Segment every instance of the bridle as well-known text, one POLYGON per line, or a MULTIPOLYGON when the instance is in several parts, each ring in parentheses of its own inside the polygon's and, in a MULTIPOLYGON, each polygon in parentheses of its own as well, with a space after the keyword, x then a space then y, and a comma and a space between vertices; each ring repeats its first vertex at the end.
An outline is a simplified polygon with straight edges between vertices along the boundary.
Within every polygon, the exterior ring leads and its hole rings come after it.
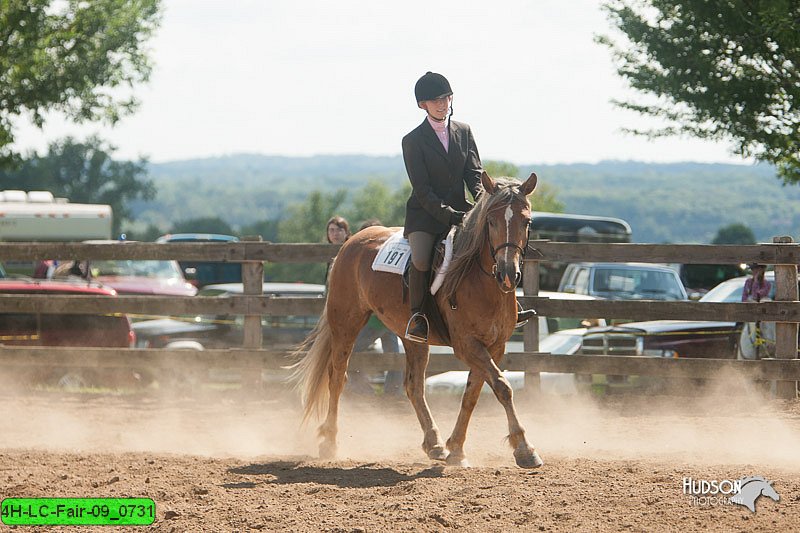
MULTIPOLYGON (((524 247, 512 242, 505 242, 496 247, 493 246, 489 233, 489 225, 487 222, 485 233, 487 243, 491 252, 493 264, 491 273, 484 270, 482 265, 478 262, 480 270, 485 274, 491 277, 496 277, 497 269, 497 253, 506 248, 511 248, 519 252, 520 256, 524 260, 526 252, 529 247, 528 243, 530 234, 530 224, 527 225, 526 230, 525 246, 524 247)), ((514 198, 512 196, 507 205, 499 206, 492 209, 488 214, 501 209, 505 209, 513 205, 514 198)), ((512 292, 516 289, 506 291, 501 288, 504 293, 512 292)))

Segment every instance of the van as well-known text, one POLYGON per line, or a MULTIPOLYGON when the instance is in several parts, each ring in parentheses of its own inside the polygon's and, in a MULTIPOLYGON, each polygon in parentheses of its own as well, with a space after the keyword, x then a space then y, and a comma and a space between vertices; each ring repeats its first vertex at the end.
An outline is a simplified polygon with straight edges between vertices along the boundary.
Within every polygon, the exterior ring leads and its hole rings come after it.
MULTIPOLYGON (((242 263, 182 260, 178 262, 186 279, 196 287, 201 288, 207 285, 225 283, 242 283, 242 263)), ((238 242, 239 238, 235 236, 220 234, 195 233, 164 234, 155 241, 159 243, 177 243, 198 242, 221 243, 238 242)))
MULTIPOLYGON (((632 231, 630 225, 622 219, 610 217, 557 213, 534 212, 530 227, 530 239, 545 239, 558 242, 617 243, 626 243, 631 242, 632 231)), ((539 262, 539 285, 542 290, 557 291, 567 263, 563 262, 539 262)))

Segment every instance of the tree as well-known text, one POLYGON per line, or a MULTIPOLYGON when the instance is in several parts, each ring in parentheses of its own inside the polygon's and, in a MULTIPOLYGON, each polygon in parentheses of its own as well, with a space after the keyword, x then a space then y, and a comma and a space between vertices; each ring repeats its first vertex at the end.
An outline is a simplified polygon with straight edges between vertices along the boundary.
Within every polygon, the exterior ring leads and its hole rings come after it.
POLYGON ((647 96, 643 101, 614 102, 620 107, 665 120, 667 125, 662 128, 647 130, 629 129, 634 133, 651 137, 687 134, 703 138, 733 141, 735 153, 773 164, 785 183, 800 183, 800 33, 797 28, 800 17, 800 4, 795 0, 731 0, 727 1, 689 0, 610 0, 604 4, 612 22, 626 37, 621 43, 607 36, 598 37, 598 41, 610 47, 617 64, 617 72, 635 89, 647 96))
POLYGON ((279 220, 264 220, 241 226, 239 233, 242 236, 261 236, 264 241, 274 242, 278 241, 278 236, 279 220))
POLYGON ((228 235, 232 235, 234 231, 230 225, 219 217, 202 217, 198 218, 183 220, 175 223, 168 233, 210 233, 228 235))
POLYGON ((82 143, 70 138, 50 143, 47 155, 41 156, 35 154, 22 161, 15 171, 0 171, 0 189, 49 190, 56 196, 65 197, 74 202, 107 204, 111 206, 114 214, 113 231, 117 234, 123 222, 130 219, 131 214, 128 204, 135 200, 148 200, 155 197, 155 186, 147 178, 147 161, 143 159, 136 161, 114 161, 111 156, 116 149, 95 136, 82 143))
MULTIPOLYGON (((549 184, 539 181, 536 190, 529 198, 533 210, 543 212, 560 213, 565 211, 565 205, 557 199, 557 189, 549 184)), ((501 177, 499 176, 519 178, 519 168, 512 163, 500 161, 485 161, 483 164, 485 170, 491 177, 501 177)))
POLYGON ((159 0, 65 0, 0 0, 0 158, 8 165, 13 155, 9 145, 14 141, 13 122, 15 117, 28 114, 36 125, 43 126, 45 113, 52 111, 62 112, 71 119, 81 121, 102 119, 112 124, 135 108, 137 101, 127 91, 130 87, 149 78, 151 68, 144 45, 159 23, 159 0))
POLYGON ((734 223, 720 228, 711 243, 715 245, 730 244, 747 245, 752 244, 756 244, 756 238, 751 228, 741 223, 734 223))
MULTIPOLYGON (((292 243, 317 243, 326 242, 326 223, 334 215, 339 213, 347 195, 347 190, 341 189, 334 192, 326 193, 317 190, 310 193, 304 203, 292 205, 288 208, 286 217, 280 221, 278 228, 279 242, 292 243)), ((317 263, 297 264, 278 263, 265 266, 265 272, 267 279, 279 281, 322 283, 325 275, 326 265, 317 263)))
POLYGON ((405 204, 410 193, 410 182, 407 187, 402 187, 393 193, 388 186, 379 180, 371 180, 363 187, 354 192, 351 208, 346 211, 345 216, 351 225, 351 231, 355 232, 364 221, 371 219, 379 219, 384 226, 400 226, 404 224, 405 204))

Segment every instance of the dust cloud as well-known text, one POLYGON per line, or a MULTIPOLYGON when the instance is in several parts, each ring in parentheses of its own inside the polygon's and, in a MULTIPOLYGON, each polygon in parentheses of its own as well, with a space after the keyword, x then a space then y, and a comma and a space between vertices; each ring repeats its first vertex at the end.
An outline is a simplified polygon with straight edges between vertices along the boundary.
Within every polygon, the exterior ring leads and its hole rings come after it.
MULTIPOLYGON (((731 375, 704 385, 687 381, 664 393, 631 392, 600 397, 587 393, 568 396, 515 394, 517 410, 531 442, 543 457, 609 460, 652 460, 699 464, 735 464, 800 469, 800 407, 797 402, 782 402, 768 398, 768 386, 750 383, 731 375)), ((205 390, 160 392, 152 389, 130 394, 13 390, 7 383, 0 394, 4 415, 3 431, 0 435, 0 449, 30 449, 75 452, 143 452, 185 454, 214 457, 287 457, 313 459, 317 453, 316 422, 304 427, 298 397, 287 390, 205 390)), ((428 462, 421 449, 422 433, 410 403, 404 398, 346 394, 340 408, 339 457, 355 461, 428 462)), ((466 441, 466 452, 473 466, 511 466, 514 460, 504 437, 508 434, 505 412, 491 394, 483 394, 472 418, 466 441)), ((448 437, 457 416, 460 398, 454 395, 433 395, 428 399, 444 440, 448 437)))

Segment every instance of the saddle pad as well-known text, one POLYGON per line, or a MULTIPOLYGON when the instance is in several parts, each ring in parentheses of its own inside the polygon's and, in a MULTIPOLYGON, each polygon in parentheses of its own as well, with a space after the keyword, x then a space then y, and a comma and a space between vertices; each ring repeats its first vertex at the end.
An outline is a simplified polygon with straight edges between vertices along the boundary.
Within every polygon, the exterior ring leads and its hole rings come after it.
POLYGON ((379 250, 373 262, 372 267, 373 271, 381 271, 403 275, 411 255, 411 251, 409 243, 407 239, 403 237, 403 230, 399 230, 386 240, 379 250))
MULTIPOLYGON (((403 230, 398 230, 382 245, 372 265, 373 270, 403 275, 411 256, 410 246, 407 239, 403 237, 403 230)), ((453 238, 456 227, 452 227, 444 242, 445 246, 444 259, 433 280, 430 290, 431 294, 435 294, 442 284, 452 258, 453 250, 453 238)))
POLYGON ((435 276, 430 289, 431 294, 435 294, 443 283, 446 274, 449 268, 452 259, 453 251, 453 242, 456 226, 452 226, 448 234, 444 241, 445 248, 443 260, 435 276))

